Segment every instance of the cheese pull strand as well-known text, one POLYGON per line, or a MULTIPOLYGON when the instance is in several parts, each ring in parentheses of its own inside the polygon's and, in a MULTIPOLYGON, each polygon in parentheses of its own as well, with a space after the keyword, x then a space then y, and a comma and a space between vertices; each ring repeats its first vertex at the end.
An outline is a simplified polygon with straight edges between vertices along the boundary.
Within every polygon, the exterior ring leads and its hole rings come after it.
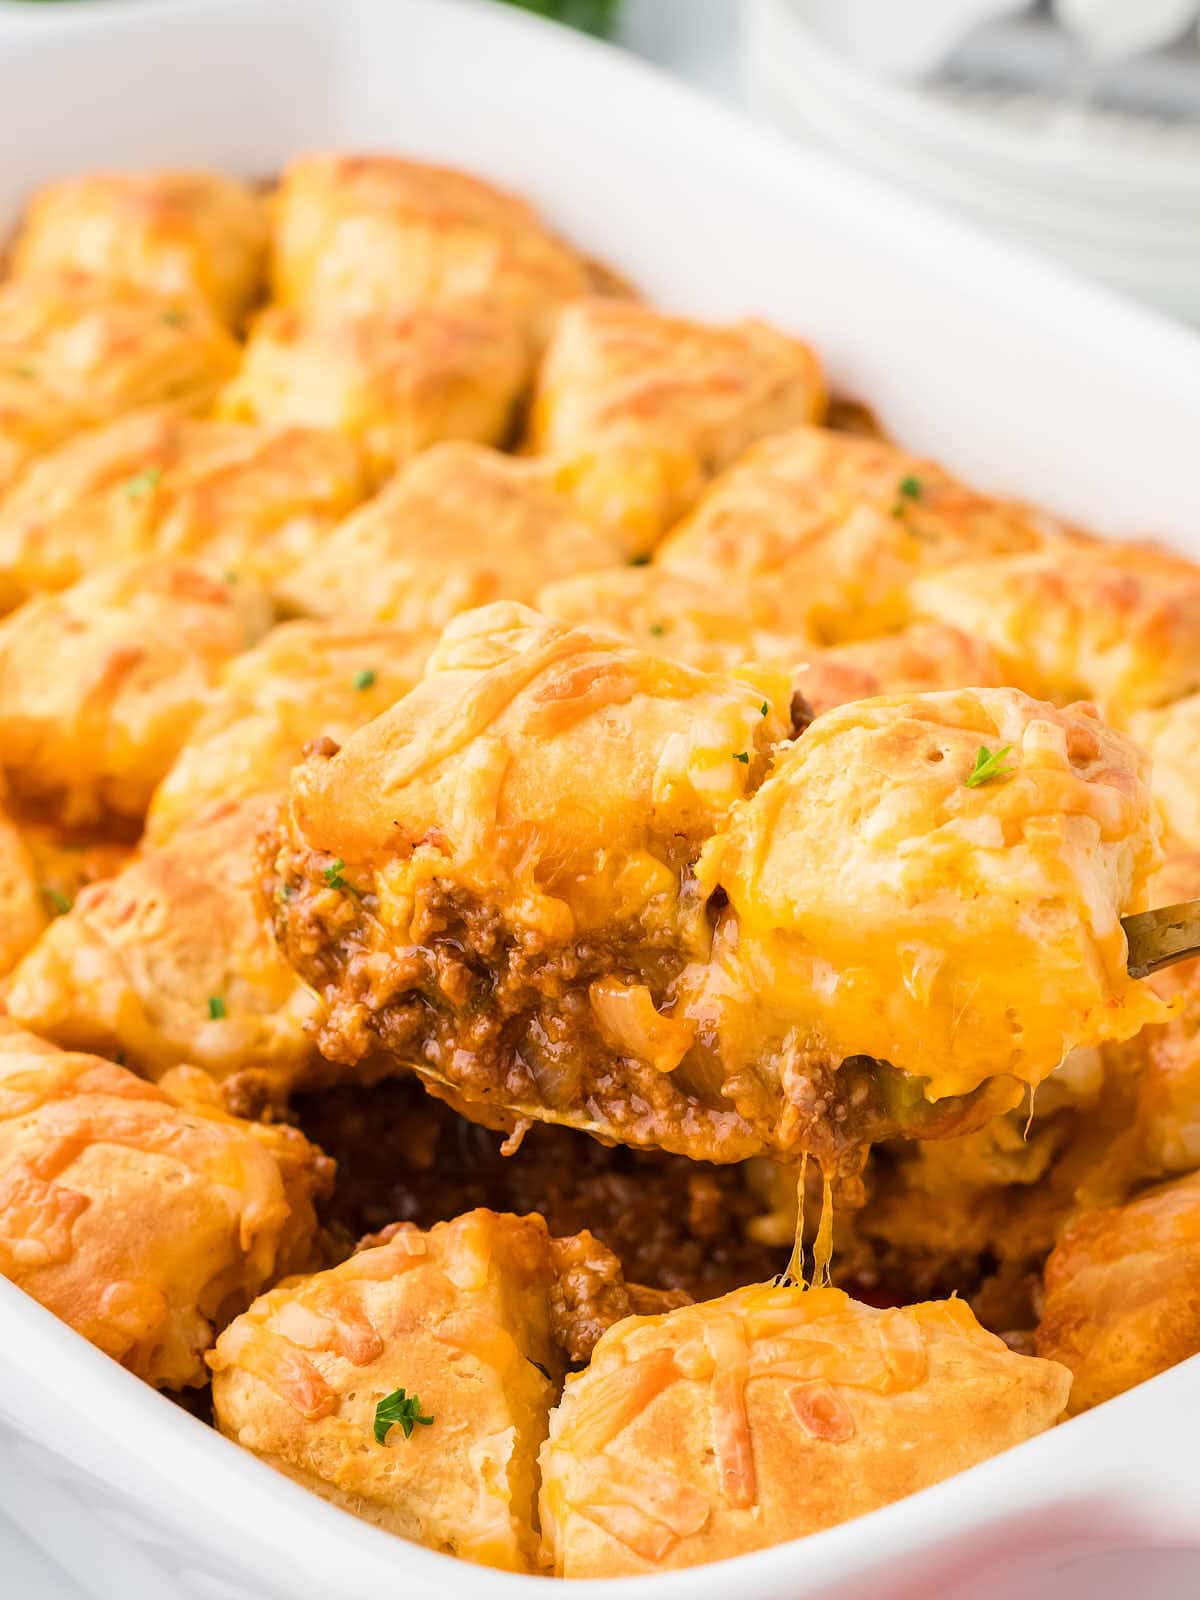
POLYGON ((806 1211, 806 1188, 808 1155, 806 1151, 801 1158, 797 1182, 797 1214, 793 1247, 782 1281, 805 1287, 829 1287, 831 1283, 831 1265, 833 1250, 834 1203, 831 1177, 822 1172, 823 1183, 821 1213, 814 1241, 811 1279, 807 1272, 804 1238, 806 1211))

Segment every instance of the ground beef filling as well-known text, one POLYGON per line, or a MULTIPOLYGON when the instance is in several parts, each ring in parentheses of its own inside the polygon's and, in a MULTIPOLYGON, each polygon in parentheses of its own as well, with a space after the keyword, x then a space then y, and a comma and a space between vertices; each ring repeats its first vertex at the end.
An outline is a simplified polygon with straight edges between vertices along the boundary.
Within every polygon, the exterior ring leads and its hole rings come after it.
POLYGON ((714 1298, 746 1283, 765 1281, 785 1268, 789 1243, 761 1244, 747 1230, 764 1206, 746 1184, 742 1168, 715 1166, 661 1153, 608 1146, 568 1129, 544 1125, 531 1127, 515 1155, 502 1156, 497 1134, 468 1121, 426 1094, 413 1079, 397 1079, 369 1087, 354 1085, 301 1096, 294 1103, 302 1128, 339 1162, 336 1186, 322 1213, 337 1255, 345 1255, 357 1239, 399 1219, 425 1228, 482 1205, 501 1212, 542 1213, 552 1234, 561 1238, 589 1231, 620 1260, 634 1311, 661 1309, 640 1299, 636 1284, 659 1290, 684 1290, 694 1299, 714 1298))
POLYGON ((618 1051, 602 1034, 588 990, 600 978, 645 985, 657 1009, 669 1013, 672 987, 686 961, 681 931, 632 922, 604 937, 586 936, 568 945, 552 944, 533 930, 516 927, 460 889, 432 879, 418 891, 409 945, 395 946, 378 917, 378 903, 366 882, 355 884, 353 870, 323 852, 267 840, 267 889, 282 952, 325 1003, 317 1046, 327 1060, 378 1075, 381 1062, 418 1072, 433 1091, 492 1127, 514 1128, 524 1120, 562 1122, 632 1145, 729 1163, 766 1151, 788 1160, 810 1151, 828 1173, 844 1177, 860 1171, 869 1144, 894 1135, 945 1136, 977 1126, 987 1110, 986 1093, 929 1104, 918 1081, 864 1055, 836 1061, 812 1051, 732 1066, 703 1028, 674 1072, 618 1051))

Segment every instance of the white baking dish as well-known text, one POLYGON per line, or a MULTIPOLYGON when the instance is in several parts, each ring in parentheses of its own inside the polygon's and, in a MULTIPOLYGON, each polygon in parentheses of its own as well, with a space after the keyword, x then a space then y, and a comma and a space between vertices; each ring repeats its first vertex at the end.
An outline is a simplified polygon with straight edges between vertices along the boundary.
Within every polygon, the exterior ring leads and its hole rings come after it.
MULTIPOLYGON (((815 339, 841 388, 870 399, 904 442, 933 451, 985 486, 1027 494, 1112 532, 1163 531, 1200 556, 1195 457, 1200 447, 1200 343, 1194 337, 987 242, 714 107, 617 53, 507 10, 450 0, 194 0, 101 4, 0 12, 0 102, 6 159, 0 172, 0 223, 35 182, 93 165, 198 162, 268 174, 295 148, 333 144, 398 148, 475 167, 533 194, 562 228, 667 303, 704 314, 762 313, 815 339)), ((130 1377, 6 1283, 0 1282, 0 1503, 94 1594, 113 1600, 340 1600, 549 1594, 541 1580, 511 1578, 458 1564, 360 1525, 279 1477, 130 1377)), ((639 1582, 638 1595, 852 1600, 935 1595, 942 1600, 1130 1593, 1111 1553, 1166 1545, 1196 1551, 1191 1592, 1200 1592, 1200 1478, 1193 1443, 1200 1388, 1199 1359, 1090 1414, 928 1492, 836 1530, 718 1567, 639 1582)), ((635 1593, 628 1582, 587 1586, 593 1596, 635 1593)))

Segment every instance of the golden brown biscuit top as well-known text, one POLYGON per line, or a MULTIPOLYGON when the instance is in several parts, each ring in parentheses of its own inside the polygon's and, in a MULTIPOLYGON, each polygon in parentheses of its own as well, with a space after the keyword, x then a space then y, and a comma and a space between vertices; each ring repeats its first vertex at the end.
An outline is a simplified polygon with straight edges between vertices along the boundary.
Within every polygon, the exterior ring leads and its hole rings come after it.
POLYGON ((622 557, 619 542, 587 524, 556 489, 553 471, 540 461, 522 459, 473 443, 453 441, 433 445, 404 466, 378 495, 345 521, 283 585, 284 600, 299 613, 351 620, 391 622, 404 627, 441 628, 458 612, 501 599, 531 602, 541 584, 569 573, 607 566, 622 557))
POLYGON ((547 231, 529 203, 465 172, 390 156, 333 153, 298 157, 288 165, 273 203, 275 227, 273 278, 276 295, 283 304, 329 304, 351 314, 447 304, 488 293, 508 305, 512 315, 540 337, 556 305, 586 293, 589 279, 584 261, 547 231))
POLYGON ((401 909, 402 885, 431 874, 477 890, 489 885, 522 916, 541 922, 577 918, 584 925, 634 911, 663 893, 680 840, 706 836, 753 780, 768 742, 783 732, 786 684, 717 679, 634 651, 611 639, 554 624, 517 605, 501 604, 463 615, 448 627, 414 691, 346 744, 331 760, 313 760, 293 774, 291 829, 311 847, 343 857, 350 882, 359 868, 376 875, 389 909, 401 909))
POLYGON ((1062 703, 1081 697, 1095 699, 1105 716, 1121 727, 1140 708, 1158 706, 1194 691, 1200 683, 1200 572, 1192 561, 1155 545, 1072 539, 1052 541, 1043 550, 994 562, 970 562, 922 577, 912 588, 913 609, 959 627, 994 646, 1007 679, 1029 692, 1062 703))
POLYGON ((269 583, 310 552, 320 533, 349 512, 367 491, 355 446, 337 433, 301 427, 271 429, 194 419, 164 407, 135 411, 103 427, 80 433, 29 467, 0 507, 0 602, 14 603, 33 590, 64 588, 100 566, 150 556, 203 560, 221 572, 241 573, 269 583))
POLYGON ((696 873, 703 888, 726 891, 732 928, 716 936, 715 959, 689 1008, 700 1015, 726 991, 747 998, 728 1002, 751 1040, 765 1028, 773 1007, 822 1041, 834 1058, 868 1054, 925 1079, 927 1099, 968 1092, 998 1072, 1032 1084, 1051 1073, 1072 1046, 1126 1037, 1162 1013, 1155 997, 1128 977, 1120 914, 1141 904, 1157 850, 1157 828, 1140 753, 1084 705, 1060 711, 1006 688, 863 700, 828 712, 779 754, 770 778, 707 846, 696 873))
POLYGON ((205 300, 222 320, 234 323, 258 292, 266 262, 267 230, 264 204, 249 186, 218 173, 198 170, 161 170, 141 173, 98 172, 59 180, 35 192, 15 244, 12 264, 14 277, 27 277, 69 267, 167 295, 189 295, 205 300))
POLYGON ((1056 1419, 1065 1400, 1069 1376, 1061 1369, 1013 1355, 1000 1339, 982 1329, 965 1303, 954 1299, 883 1310, 859 1304, 837 1289, 755 1284, 719 1299, 651 1318, 632 1317, 603 1336, 585 1372, 569 1377, 542 1456, 542 1527, 561 1574, 602 1576, 688 1563, 688 1541, 701 1541, 691 1561, 717 1558, 838 1521, 919 1485, 869 1466, 871 1452, 887 1442, 888 1402, 921 1394, 917 1405, 898 1412, 901 1438, 919 1415, 928 1420, 930 1438, 904 1438, 908 1458, 929 1457, 918 1470, 926 1483, 955 1468, 938 1462, 945 1425, 939 1406, 959 1425, 963 1388, 970 1384, 998 1438, 978 1446, 977 1459, 1056 1419), (845 1466, 836 1453, 862 1463, 862 1478, 852 1489, 841 1485, 845 1466), (575 1559, 581 1517, 588 1554, 575 1559))

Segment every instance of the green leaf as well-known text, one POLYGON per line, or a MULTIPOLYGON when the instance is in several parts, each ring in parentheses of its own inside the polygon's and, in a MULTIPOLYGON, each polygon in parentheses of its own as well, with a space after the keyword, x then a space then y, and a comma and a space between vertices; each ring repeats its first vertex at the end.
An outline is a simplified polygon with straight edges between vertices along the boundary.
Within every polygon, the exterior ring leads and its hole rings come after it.
POLYGON ((546 18, 566 24, 597 37, 612 38, 619 22, 620 0, 507 0, 511 4, 546 18))
POLYGON ((146 498, 155 488, 161 479, 163 470, 161 466, 153 466, 127 480, 124 486, 127 496, 134 501, 146 498))
POLYGON ((219 996, 210 996, 208 1000, 208 1015, 211 1020, 221 1020, 227 1016, 226 1004, 223 998, 219 996))
POLYGON ((902 515, 906 507, 907 503, 919 501, 923 494, 923 485, 921 480, 914 475, 908 475, 901 480, 897 489, 897 498, 892 508, 892 515, 898 517, 902 515))
POLYGON ((363 691, 372 687, 376 681, 376 672, 370 668, 361 670, 354 675, 353 686, 356 691, 363 691))
POLYGON ((402 1430, 406 1439, 411 1438, 415 1425, 430 1426, 435 1422, 434 1417, 421 1414, 421 1405, 418 1395, 408 1396, 402 1386, 382 1399, 376 1405, 373 1429, 376 1442, 381 1445, 385 1444, 390 1428, 398 1425, 402 1430))
POLYGON ((750 756, 748 752, 736 752, 732 753, 733 759, 741 763, 749 765, 750 760, 750 756))
POLYGON ((41 891, 42 895, 57 915, 64 915, 72 909, 72 901, 58 889, 48 885, 41 885, 41 891))
POLYGON ((974 768, 965 781, 967 787, 975 788, 991 781, 1005 779, 1013 774, 1015 768, 1002 768, 1000 764, 1011 751, 1011 745, 1007 745, 993 753, 985 747, 979 747, 974 768))
POLYGON ((343 859, 337 858, 330 866, 324 869, 322 874, 325 884, 329 887, 340 890, 347 887, 342 875, 345 864, 343 859))

